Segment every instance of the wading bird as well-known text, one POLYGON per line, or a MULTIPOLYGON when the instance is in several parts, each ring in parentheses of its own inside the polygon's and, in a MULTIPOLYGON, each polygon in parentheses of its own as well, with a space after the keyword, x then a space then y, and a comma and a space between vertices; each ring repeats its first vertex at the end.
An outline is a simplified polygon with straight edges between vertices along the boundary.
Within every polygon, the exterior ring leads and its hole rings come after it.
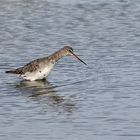
POLYGON ((50 56, 41 58, 34 60, 27 64, 22 67, 15 69, 11 69, 13 70, 6 71, 6 73, 16 74, 17 76, 21 77, 26 80, 32 81, 45 79, 53 68, 57 61, 61 58, 65 56, 73 56, 79 60, 86 65, 86 63, 80 59, 77 55, 75 55, 72 48, 68 46, 66 46, 62 48, 56 52, 51 55, 50 56))

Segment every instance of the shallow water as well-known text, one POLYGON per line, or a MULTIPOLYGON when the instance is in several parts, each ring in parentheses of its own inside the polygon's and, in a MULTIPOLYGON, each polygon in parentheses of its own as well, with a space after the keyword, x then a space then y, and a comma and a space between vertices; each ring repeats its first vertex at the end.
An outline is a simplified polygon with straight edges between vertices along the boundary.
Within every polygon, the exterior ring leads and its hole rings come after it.
POLYGON ((0 139, 13 140, 26 139, 35 140, 55 140, 59 139, 64 140, 95 140, 99 139, 108 140, 108 139, 119 140, 140 139, 140 49, 140 1, 136 0, 99 0, 90 0, 86 1, 82 0, 47 0, 32 0, 28 1, 24 0, 0 0, 0 80, 0 139), (66 57, 59 61, 47 79, 47 81, 30 82, 22 80, 14 76, 5 74, 5 70, 21 66, 34 59, 51 54, 65 45, 70 45, 74 48, 77 55, 89 65, 86 66, 78 61, 74 61, 70 57, 66 57))

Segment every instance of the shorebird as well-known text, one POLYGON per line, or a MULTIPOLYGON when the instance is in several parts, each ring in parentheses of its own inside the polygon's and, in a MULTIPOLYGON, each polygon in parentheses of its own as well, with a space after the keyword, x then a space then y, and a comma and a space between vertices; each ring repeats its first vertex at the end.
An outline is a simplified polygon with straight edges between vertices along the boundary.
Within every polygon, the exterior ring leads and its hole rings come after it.
POLYGON ((20 77, 26 80, 32 81, 45 79, 51 71, 56 63, 59 59, 65 56, 73 56, 79 60, 86 65, 86 63, 79 58, 76 54, 74 54, 73 48, 69 47, 70 46, 66 46, 62 48, 51 55, 47 57, 43 57, 32 61, 28 63, 22 67, 15 69, 11 69, 13 70, 6 71, 6 73, 10 73, 15 74, 19 77, 20 77))

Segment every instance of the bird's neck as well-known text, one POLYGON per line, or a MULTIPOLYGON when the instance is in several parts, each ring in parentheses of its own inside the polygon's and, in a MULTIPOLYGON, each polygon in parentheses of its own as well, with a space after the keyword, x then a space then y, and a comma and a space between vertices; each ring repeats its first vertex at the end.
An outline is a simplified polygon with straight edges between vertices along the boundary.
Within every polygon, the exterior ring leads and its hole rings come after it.
POLYGON ((66 56, 66 55, 62 49, 59 50, 51 55, 49 56, 50 62, 51 60, 54 64, 56 62, 61 58, 65 56, 66 56))

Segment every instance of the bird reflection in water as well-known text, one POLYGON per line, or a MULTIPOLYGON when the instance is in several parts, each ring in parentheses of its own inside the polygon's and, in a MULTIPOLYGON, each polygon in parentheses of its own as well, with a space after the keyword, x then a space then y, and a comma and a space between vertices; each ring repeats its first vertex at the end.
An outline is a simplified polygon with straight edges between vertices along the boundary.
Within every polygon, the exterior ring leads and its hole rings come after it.
MULTIPOLYGON (((25 96, 32 100, 33 101, 34 101, 40 104, 46 105, 50 107, 54 107, 52 108, 60 112, 61 109, 62 111, 62 109, 67 112, 72 112, 72 110, 73 110, 75 106, 74 103, 72 103, 70 99, 64 99, 64 96, 62 96, 58 95, 56 89, 55 91, 56 86, 51 85, 47 80, 35 81, 26 81, 24 80, 20 82, 19 83, 16 87, 16 88, 20 89, 21 93, 22 91, 23 96, 25 96)), ((47 110, 47 107, 46 108, 47 110)))

